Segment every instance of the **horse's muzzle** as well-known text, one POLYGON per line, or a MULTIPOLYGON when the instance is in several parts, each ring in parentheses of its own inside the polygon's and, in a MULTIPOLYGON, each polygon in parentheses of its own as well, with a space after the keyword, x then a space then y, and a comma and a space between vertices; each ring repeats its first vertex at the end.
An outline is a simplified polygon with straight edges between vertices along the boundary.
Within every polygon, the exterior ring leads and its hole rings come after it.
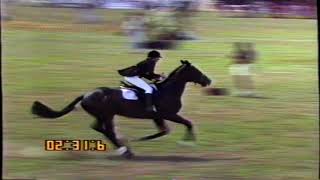
POLYGON ((200 81, 199 85, 200 83, 201 85, 201 86, 205 87, 210 85, 211 84, 211 80, 207 77, 208 76, 202 75, 200 81))

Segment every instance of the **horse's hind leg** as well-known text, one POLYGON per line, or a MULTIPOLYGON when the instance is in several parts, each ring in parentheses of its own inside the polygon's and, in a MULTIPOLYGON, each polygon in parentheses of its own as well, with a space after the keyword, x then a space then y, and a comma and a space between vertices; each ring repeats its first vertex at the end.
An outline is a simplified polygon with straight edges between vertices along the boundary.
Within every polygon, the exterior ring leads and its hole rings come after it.
POLYGON ((153 119, 160 132, 159 132, 155 134, 143 137, 138 139, 138 141, 144 141, 153 139, 158 138, 165 135, 169 133, 170 130, 169 129, 164 120, 160 118, 156 118, 154 119, 153 119))
POLYGON ((117 138, 115 131, 113 120, 113 114, 112 116, 108 116, 102 117, 98 119, 98 122, 102 122, 102 132, 113 144, 117 149, 117 152, 121 155, 126 158, 132 158, 133 156, 133 154, 128 147, 124 145, 124 144, 121 140, 117 138))
POLYGON ((187 132, 184 138, 184 140, 192 140, 192 141, 196 140, 195 135, 193 130, 193 126, 192 122, 176 114, 174 115, 170 115, 165 117, 165 119, 170 121, 178 123, 183 124, 187 127, 187 132))
POLYGON ((102 133, 104 133, 103 128, 103 122, 100 120, 98 119, 96 120, 92 123, 90 127, 96 131, 102 133))

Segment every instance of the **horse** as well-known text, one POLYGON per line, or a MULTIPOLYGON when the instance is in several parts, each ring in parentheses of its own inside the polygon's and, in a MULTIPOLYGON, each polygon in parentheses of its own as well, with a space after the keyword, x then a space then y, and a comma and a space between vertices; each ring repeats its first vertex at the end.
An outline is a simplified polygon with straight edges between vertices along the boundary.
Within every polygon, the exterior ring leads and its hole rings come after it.
POLYGON ((154 93, 154 106, 157 110, 152 112, 146 111, 144 101, 140 99, 136 100, 128 100, 123 98, 121 89, 117 88, 99 87, 92 91, 78 97, 63 109, 60 111, 56 111, 38 101, 35 101, 32 106, 31 110, 33 114, 44 118, 58 118, 72 111, 79 102, 80 105, 85 111, 96 119, 95 124, 92 128, 102 134, 108 139, 109 139, 122 157, 129 159, 134 156, 128 145, 125 144, 124 141, 116 136, 114 124, 113 120, 115 115, 123 116, 132 118, 147 119, 152 119, 160 132, 137 139, 139 141, 151 140, 169 134, 169 129, 165 121, 166 120, 185 125, 186 127, 186 132, 184 140, 189 141, 195 141, 195 137, 193 125, 191 121, 180 116, 178 113, 182 106, 181 98, 187 83, 192 82, 196 84, 200 84, 203 87, 208 86, 212 83, 210 79, 188 61, 181 60, 181 65, 174 70, 162 81, 155 83, 158 93, 154 93))

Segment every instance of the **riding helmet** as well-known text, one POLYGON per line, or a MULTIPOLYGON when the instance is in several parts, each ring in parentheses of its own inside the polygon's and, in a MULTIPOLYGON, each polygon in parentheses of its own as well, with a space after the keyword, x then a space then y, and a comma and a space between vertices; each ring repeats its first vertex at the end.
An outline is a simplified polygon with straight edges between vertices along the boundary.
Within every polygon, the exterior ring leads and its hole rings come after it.
POLYGON ((162 58, 159 52, 155 50, 153 50, 148 53, 148 58, 162 58))

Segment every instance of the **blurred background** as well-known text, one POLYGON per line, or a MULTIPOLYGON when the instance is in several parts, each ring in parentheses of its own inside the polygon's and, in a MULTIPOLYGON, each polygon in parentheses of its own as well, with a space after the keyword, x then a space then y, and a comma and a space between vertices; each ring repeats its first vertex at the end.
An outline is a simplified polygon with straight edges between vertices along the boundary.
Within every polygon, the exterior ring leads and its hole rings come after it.
MULTIPOLYGON (((144 179, 197 180, 201 179, 260 180, 312 180, 318 177, 319 144, 317 57, 317 11, 316 0, 297 1, 293 0, 166 0, 160 1, 148 0, 1 0, 1 8, 3 87, 4 178, 69 179, 144 179), (43 145, 45 139, 102 139, 108 144, 104 137, 89 128, 94 119, 83 111, 75 111, 68 115, 56 120, 49 120, 33 117, 30 112, 32 101, 39 100, 56 109, 60 109, 76 97, 100 86, 118 87, 122 79, 117 70, 134 64, 144 59, 150 49, 159 49, 165 59, 157 65, 156 72, 167 74, 180 64, 180 59, 187 59, 215 81, 215 87, 225 87, 231 92, 230 96, 211 96, 198 86, 188 85, 183 97, 183 107, 180 114, 194 122, 197 134, 197 146, 185 147, 177 143, 183 136, 185 127, 168 122, 172 133, 160 139, 148 142, 129 142, 136 155, 144 158, 132 161, 111 158, 115 152, 45 152, 43 145)), ((153 133, 157 130, 151 121, 116 117, 116 124, 120 133, 129 140, 153 133)))

